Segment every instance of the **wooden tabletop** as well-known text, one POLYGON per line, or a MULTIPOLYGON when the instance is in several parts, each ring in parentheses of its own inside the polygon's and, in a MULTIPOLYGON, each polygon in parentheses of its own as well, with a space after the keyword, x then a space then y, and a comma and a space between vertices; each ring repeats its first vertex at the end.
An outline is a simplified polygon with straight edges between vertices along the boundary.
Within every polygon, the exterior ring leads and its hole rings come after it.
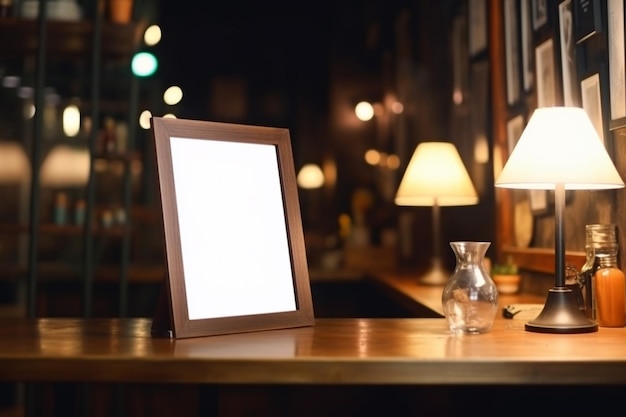
POLYGON ((601 328, 597 333, 558 335, 527 332, 521 320, 498 320, 488 334, 455 337, 448 332, 445 319, 318 319, 314 326, 288 329, 174 340, 151 338, 150 332, 151 319, 60 319, 0 319, 0 381, 152 382, 268 384, 606 384, 626 384, 626 328, 601 328))

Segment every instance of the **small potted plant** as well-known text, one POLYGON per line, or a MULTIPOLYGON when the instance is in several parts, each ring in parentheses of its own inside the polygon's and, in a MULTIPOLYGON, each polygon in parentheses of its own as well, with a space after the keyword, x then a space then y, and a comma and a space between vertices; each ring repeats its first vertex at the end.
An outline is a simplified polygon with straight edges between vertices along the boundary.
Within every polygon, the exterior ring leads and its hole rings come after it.
POLYGON ((518 268, 510 256, 505 263, 497 263, 492 266, 491 276, 495 283, 500 294, 513 294, 518 292, 521 279, 518 268))

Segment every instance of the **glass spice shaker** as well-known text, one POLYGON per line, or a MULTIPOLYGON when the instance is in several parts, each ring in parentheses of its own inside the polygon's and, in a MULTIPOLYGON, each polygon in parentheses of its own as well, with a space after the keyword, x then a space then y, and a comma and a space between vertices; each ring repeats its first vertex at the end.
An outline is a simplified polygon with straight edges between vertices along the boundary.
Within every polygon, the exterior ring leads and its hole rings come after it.
POLYGON ((598 268, 598 259, 596 256, 596 251, 601 255, 607 251, 606 246, 617 246, 617 241, 614 231, 616 225, 608 224, 588 224, 586 227, 585 242, 586 262, 582 267, 580 273, 580 279, 584 292, 584 310, 587 317, 596 320, 595 305, 595 296, 593 292, 592 280, 595 273, 598 268))
POLYGON ((592 278, 592 289, 594 303, 595 319, 600 327, 623 327, 626 323, 626 278, 624 273, 618 266, 618 247, 616 229, 616 225, 604 225, 604 227, 598 228, 595 238, 599 245, 595 250, 595 262, 597 266, 592 278))
POLYGON ((585 300, 583 295, 584 285, 584 281, 582 275, 574 265, 566 265, 566 277, 565 281, 566 287, 571 289, 573 293, 580 310, 584 313, 586 312, 585 304, 585 300))

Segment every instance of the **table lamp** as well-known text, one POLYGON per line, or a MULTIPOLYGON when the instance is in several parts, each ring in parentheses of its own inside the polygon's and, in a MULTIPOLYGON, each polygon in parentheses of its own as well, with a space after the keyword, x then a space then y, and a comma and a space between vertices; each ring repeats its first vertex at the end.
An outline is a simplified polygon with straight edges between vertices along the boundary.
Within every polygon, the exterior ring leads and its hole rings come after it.
POLYGON ((452 143, 444 142, 423 142, 418 145, 413 154, 402 179, 395 197, 395 204, 402 206, 432 206, 433 246, 433 253, 430 270, 420 279, 420 283, 432 285, 445 285, 451 275, 443 266, 440 254, 441 247, 440 236, 440 206, 454 206, 473 205, 478 203, 478 196, 467 171, 456 148, 452 143))
POLYGON ((527 331, 546 333, 587 333, 597 331, 598 326, 580 310, 573 291, 565 286, 565 261, 564 224, 565 190, 599 190, 625 187, 623 182, 586 112, 579 107, 546 107, 535 110, 522 134, 495 183, 496 187, 523 189, 554 190, 555 204, 555 286, 549 290, 545 305, 538 316, 524 325, 527 331))

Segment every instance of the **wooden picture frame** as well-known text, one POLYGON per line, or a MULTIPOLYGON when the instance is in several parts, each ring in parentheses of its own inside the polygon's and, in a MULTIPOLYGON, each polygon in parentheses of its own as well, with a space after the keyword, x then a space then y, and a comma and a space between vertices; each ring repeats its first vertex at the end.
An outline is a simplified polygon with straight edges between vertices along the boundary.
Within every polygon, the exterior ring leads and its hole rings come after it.
POLYGON ((548 0, 532 0, 532 17, 533 29, 536 31, 546 25, 548 21, 548 0))
POLYGON ((626 125, 626 72, 625 21, 624 0, 607 0, 607 27, 609 71, 610 118, 609 125, 610 130, 616 130, 626 125))
MULTIPOLYGON (((525 126, 524 116, 520 115, 516 115, 507 122, 507 145, 509 149, 508 153, 509 157, 520 138, 524 130, 525 126)), ((548 192, 545 190, 528 190, 528 200, 532 214, 537 215, 546 214, 548 211, 548 192)))
POLYGON ((606 146, 606 142, 603 117, 600 75, 599 73, 595 73, 581 80, 581 96, 582 106, 589 116, 600 138, 606 146))
POLYGON ((153 322, 153 335, 177 338, 183 338, 313 325, 314 318, 295 172, 289 133, 286 129, 169 118, 154 118, 152 124, 165 238, 167 270, 163 294, 153 322))
POLYGON ((469 85, 469 66, 467 36, 467 17, 463 15, 457 15, 452 22, 452 40, 451 38, 453 75, 452 76, 453 99, 458 105, 468 98, 467 97, 469 85))
POLYGON ((575 23, 574 30, 576 43, 582 43, 596 34, 601 31, 601 13, 599 0, 574 0, 574 13, 575 17, 574 22, 575 23))
POLYGON ((532 23, 532 13, 531 0, 521 0, 520 5, 520 26, 521 38, 522 64, 522 76, 524 92, 530 92, 534 85, 535 64, 534 49, 534 43, 532 23))
POLYGON ((563 0, 558 4, 559 18, 559 31, 561 64, 561 76, 563 88, 563 106, 580 106, 580 86, 577 73, 576 60, 576 43, 574 37, 574 16, 572 4, 574 0, 563 0))
MULTIPOLYGON (((470 93, 471 103, 469 107, 471 137, 474 144, 474 150, 488 148, 488 130, 489 120, 487 110, 489 107, 489 83, 490 77, 488 61, 480 61, 471 64, 470 75, 471 82, 470 83, 471 88, 470 93)), ((482 157, 482 163, 485 163, 485 156, 479 157, 475 152, 475 160, 480 161, 482 157)), ((488 152, 486 158, 488 161, 488 152)))
POLYGON ((537 97, 537 107, 548 107, 557 105, 557 92, 556 88, 557 78, 554 53, 554 39, 548 38, 535 48, 536 77, 537 97))
POLYGON ((518 102, 521 97, 521 83, 520 71, 521 67, 520 62, 520 46, 518 34, 519 23, 516 0, 504 0, 505 53, 506 63, 506 80, 507 104, 511 106, 518 102))
POLYGON ((510 156, 517 143, 523 132, 525 124, 524 116, 520 114, 515 116, 508 120, 506 125, 507 133, 507 138, 508 156, 510 156))
POLYGON ((486 0, 473 0, 468 3, 468 51, 470 58, 478 55, 487 49, 487 7, 486 0))

